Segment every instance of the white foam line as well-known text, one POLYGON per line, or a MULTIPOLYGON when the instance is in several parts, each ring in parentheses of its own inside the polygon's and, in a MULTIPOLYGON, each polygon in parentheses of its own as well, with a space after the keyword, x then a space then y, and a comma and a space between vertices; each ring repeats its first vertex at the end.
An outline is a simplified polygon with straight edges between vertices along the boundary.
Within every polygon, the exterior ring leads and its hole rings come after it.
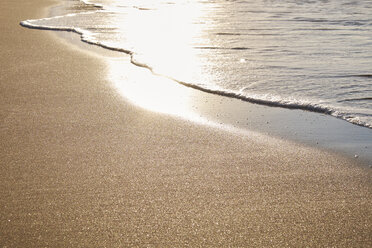
POLYGON ((92 3, 88 0, 79 0, 82 2, 86 5, 90 5, 98 8, 103 8, 103 5, 94 3, 92 3))
MULTIPOLYGON (((99 46, 103 48, 128 54, 130 58, 131 63, 140 67, 146 68, 156 75, 165 77, 185 86, 205 92, 237 99, 253 103, 276 107, 282 107, 292 109, 298 109, 326 114, 342 119, 356 125, 372 128, 372 125, 359 119, 359 118, 351 114, 340 112, 330 107, 312 103, 286 100, 279 100, 275 101, 271 99, 267 99, 263 98, 246 96, 241 93, 239 93, 222 89, 216 89, 206 88, 195 84, 184 82, 162 74, 156 73, 152 67, 135 59, 136 54, 132 51, 127 49, 112 46, 95 40, 89 31, 74 27, 62 27, 32 24, 33 22, 40 21, 44 21, 77 15, 76 13, 53 17, 31 20, 27 20, 20 22, 22 26, 35 29, 47 30, 64 31, 74 32, 80 35, 83 42, 90 44, 99 46)), ((96 11, 87 12, 79 13, 79 15, 86 14, 96 13, 96 11)))

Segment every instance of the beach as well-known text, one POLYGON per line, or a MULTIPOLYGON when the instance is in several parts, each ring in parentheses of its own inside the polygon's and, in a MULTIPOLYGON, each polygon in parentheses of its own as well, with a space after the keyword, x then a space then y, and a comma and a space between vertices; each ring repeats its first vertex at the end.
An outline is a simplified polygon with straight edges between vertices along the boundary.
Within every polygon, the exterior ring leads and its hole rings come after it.
POLYGON ((282 139, 252 132, 240 133, 206 125, 165 114, 153 112, 134 105, 122 97, 107 76, 110 69, 101 56, 75 46, 60 38, 54 32, 27 29, 19 25, 20 21, 48 16, 48 7, 58 2, 43 0, 28 2, 17 0, 3 2, 0 17, 2 34, 0 38, 1 53, 0 92, 0 247, 272 247, 299 246, 370 247, 372 243, 372 212, 371 169, 360 165, 358 161, 338 154, 282 139))

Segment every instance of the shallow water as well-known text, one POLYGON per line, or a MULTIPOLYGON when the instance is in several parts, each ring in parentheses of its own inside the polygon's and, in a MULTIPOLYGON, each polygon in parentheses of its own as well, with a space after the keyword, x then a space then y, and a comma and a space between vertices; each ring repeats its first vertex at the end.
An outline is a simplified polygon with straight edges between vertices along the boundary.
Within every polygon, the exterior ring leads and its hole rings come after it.
POLYGON ((83 5, 77 1, 71 1, 71 15, 22 22, 23 25, 41 28, 72 30, 80 33, 85 41, 132 54, 132 63, 147 67, 157 73, 202 90, 254 102, 291 108, 298 108, 327 113, 357 124, 372 128, 372 14, 372 1, 346 1, 342 0, 306 1, 283 0, 221 1, 184 0, 174 1, 127 1, 93 0, 84 2, 95 5, 83 5))

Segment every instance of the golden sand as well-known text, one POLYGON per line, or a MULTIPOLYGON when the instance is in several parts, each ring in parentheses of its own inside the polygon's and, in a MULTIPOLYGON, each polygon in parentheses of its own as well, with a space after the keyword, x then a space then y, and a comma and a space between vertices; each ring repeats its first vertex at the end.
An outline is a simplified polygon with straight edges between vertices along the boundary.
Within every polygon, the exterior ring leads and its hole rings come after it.
POLYGON ((362 167, 338 155, 267 137, 234 134, 140 109, 125 102, 105 78, 107 66, 100 58, 66 43, 48 31, 31 30, 18 26, 21 20, 41 17, 47 14, 41 10, 52 3, 46 0, 25 1, 17 0, 6 0, 1 3, 0 69, 0 247, 196 247, 297 247, 301 246, 372 247, 372 209, 371 170, 362 167))

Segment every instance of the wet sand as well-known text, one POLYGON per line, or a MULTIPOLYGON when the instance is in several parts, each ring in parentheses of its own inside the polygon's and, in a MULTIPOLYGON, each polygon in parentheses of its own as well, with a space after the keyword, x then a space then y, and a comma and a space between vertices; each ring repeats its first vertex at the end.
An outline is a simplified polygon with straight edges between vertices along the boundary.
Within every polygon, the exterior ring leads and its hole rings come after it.
POLYGON ((368 247, 372 246, 371 170, 360 166, 354 161, 335 154, 287 141, 252 133, 239 134, 144 110, 129 103, 117 92, 105 75, 109 70, 108 65, 99 56, 70 45, 49 31, 30 30, 19 26, 19 21, 45 16, 47 12, 41 10, 52 3, 46 0, 27 2, 17 0, 4 2, 1 9, 0 64, 0 246, 5 247, 190 247, 313 246, 368 247))

